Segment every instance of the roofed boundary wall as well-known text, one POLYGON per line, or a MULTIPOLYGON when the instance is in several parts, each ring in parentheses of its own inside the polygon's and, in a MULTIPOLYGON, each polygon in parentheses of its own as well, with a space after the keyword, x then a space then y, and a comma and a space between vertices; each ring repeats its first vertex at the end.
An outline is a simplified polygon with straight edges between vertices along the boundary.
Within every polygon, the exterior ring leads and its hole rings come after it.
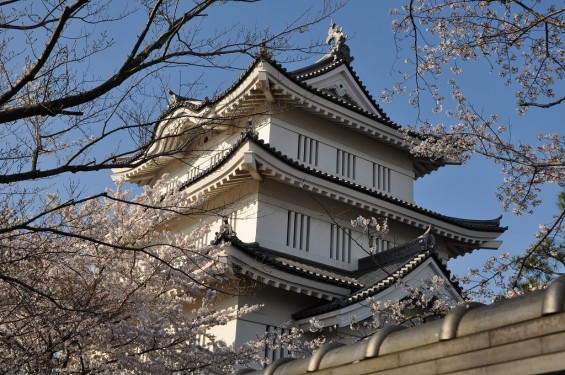
POLYGON ((530 293, 520 297, 487 305, 472 303, 458 306, 443 319, 410 328, 386 327, 367 339, 348 345, 333 343, 327 344, 314 353, 311 357, 295 360, 284 358, 276 361, 263 370, 240 369, 233 374, 240 375, 294 375, 309 374, 313 375, 402 374, 464 374, 468 375, 513 374, 565 374, 565 275, 557 279, 546 290, 530 293))

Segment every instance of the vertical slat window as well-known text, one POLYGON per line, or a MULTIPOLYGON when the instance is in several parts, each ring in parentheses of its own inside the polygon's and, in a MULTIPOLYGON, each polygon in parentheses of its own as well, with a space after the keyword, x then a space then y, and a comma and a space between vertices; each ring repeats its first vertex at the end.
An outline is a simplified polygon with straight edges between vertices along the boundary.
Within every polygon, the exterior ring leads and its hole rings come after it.
POLYGON ((356 156, 348 152, 338 149, 336 151, 336 174, 337 174, 350 179, 356 179, 356 156))
POLYGON ((288 211, 287 218, 287 228, 286 245, 293 248, 302 250, 309 251, 310 231, 310 217, 306 215, 292 211, 288 211))
POLYGON ((312 138, 299 134, 298 138, 298 142, 297 159, 305 163, 310 164, 316 166, 318 165, 318 150, 319 142, 312 138))
POLYGON ((391 190, 391 172, 390 168, 380 165, 376 163, 373 163, 373 187, 383 191, 390 192, 391 190))
POLYGON ((384 240, 382 239, 378 239, 376 243, 376 252, 378 253, 389 250, 392 247, 390 241, 384 240))
POLYGON ((351 229, 345 229, 338 226, 339 225, 332 224, 330 230, 330 258, 340 261, 350 263, 351 261, 351 229))
POLYGON ((288 349, 286 345, 280 345, 281 337, 288 333, 288 329, 267 325, 266 328, 266 340, 264 354, 265 358, 269 359, 271 363, 278 359, 288 357, 288 349))

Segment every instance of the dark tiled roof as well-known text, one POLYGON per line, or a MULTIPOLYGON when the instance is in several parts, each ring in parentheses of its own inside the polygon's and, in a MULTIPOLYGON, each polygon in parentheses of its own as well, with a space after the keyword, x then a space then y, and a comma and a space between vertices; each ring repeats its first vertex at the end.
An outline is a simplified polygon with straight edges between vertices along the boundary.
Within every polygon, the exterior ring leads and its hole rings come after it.
POLYGON ((346 63, 346 59, 335 59, 334 56, 326 56, 315 63, 289 72, 290 75, 302 81, 308 79, 316 77, 334 69, 346 63))
MULTIPOLYGON (((276 62, 276 60, 268 58, 261 54, 256 57, 238 78, 228 88, 211 99, 207 98, 198 103, 194 103, 194 99, 188 100, 177 100, 164 111, 158 119, 153 130, 152 139, 156 137, 156 132, 159 122, 164 119, 175 110, 179 108, 186 108, 196 112, 203 110, 203 109, 216 103, 234 91, 253 71, 260 62, 267 62, 288 79, 309 92, 362 115, 378 122, 393 129, 398 130, 402 127, 390 119, 383 110, 379 106, 348 62, 342 59, 335 61, 331 59, 325 59, 320 62, 292 72, 288 72, 286 68, 276 62), (357 105, 336 96, 307 84, 304 80, 319 75, 336 68, 342 65, 345 65, 359 86, 378 111, 378 115, 365 110, 357 105)), ((430 159, 424 162, 432 171, 446 164, 441 160, 434 160, 430 159)), ((420 139, 420 135, 409 130, 408 134, 420 139)), ((141 153, 133 158, 141 157, 141 153)))
POLYGON ((390 119, 372 96, 357 74, 346 59, 342 59, 334 60, 333 56, 330 56, 313 64, 291 72, 290 75, 301 81, 303 81, 322 75, 344 64, 358 85, 374 107, 375 107, 380 115, 388 121, 392 122, 390 119))
MULTIPOLYGON (((450 272, 436 256, 434 250, 434 240, 432 235, 426 235, 404 245, 374 255, 371 260, 364 258, 359 261, 360 266, 372 263, 370 267, 357 271, 355 274, 360 282, 366 285, 366 286, 346 296, 328 303, 309 308, 293 314, 293 319, 298 320, 333 311, 349 306, 372 297, 394 285, 400 280, 409 274, 426 260, 432 257, 446 278, 450 280, 451 276, 450 272)), ((450 281, 451 284, 460 295, 462 291, 458 284, 450 281)))
MULTIPOLYGON (((299 78, 294 74, 296 71, 289 73, 286 68, 276 62, 276 60, 266 59, 262 56, 257 56, 232 85, 211 99, 207 98, 199 104, 195 104, 189 101, 179 101, 170 107, 160 116, 159 120, 161 120, 178 108, 184 107, 195 111, 199 111, 208 106, 212 105, 231 93, 234 90, 249 76, 259 62, 263 61, 267 62, 287 78, 298 85, 312 93, 325 98, 337 104, 376 120, 394 129, 400 129, 399 125, 390 120, 374 100, 360 80, 356 73, 352 70, 348 63, 346 65, 357 82, 379 111, 380 117, 346 101, 336 97, 324 91, 319 90, 305 83, 302 78, 299 78)), ((328 65, 333 69, 341 64, 341 63, 334 67, 333 64, 328 65)))
POLYGON ((407 202, 384 193, 374 190, 350 181, 330 174, 300 163, 290 158, 261 140, 255 140, 255 142, 270 153, 286 163, 309 174, 328 180, 332 181, 355 190, 368 194, 372 196, 409 209, 441 220, 468 229, 480 231, 495 232, 503 233, 508 227, 500 227, 501 216, 494 219, 479 220, 458 218, 440 214, 424 208, 412 203, 407 202))
MULTIPOLYGON (((434 249, 435 243, 432 235, 426 235, 411 242, 359 260, 359 270, 352 272, 263 247, 257 243, 245 243, 235 236, 224 236, 213 243, 218 244, 223 241, 253 257, 257 260, 272 267, 291 273, 336 285, 348 287, 352 290, 352 293, 339 299, 295 313, 293 318, 298 320, 345 307, 371 297, 392 286, 399 280, 408 274, 427 259, 432 257, 449 280, 450 273, 440 260, 435 257, 434 249)), ((460 293, 462 292, 457 283, 452 283, 456 290, 460 293)))
POLYGON ((506 231, 507 227, 500 227, 501 216, 497 218, 482 220, 458 218, 444 215, 421 207, 417 205, 355 183, 319 170, 295 161, 256 137, 246 132, 234 145, 231 150, 215 163, 183 184, 180 189, 185 189, 191 184, 203 178, 218 168, 233 155, 242 144, 247 140, 256 144, 280 160, 291 166, 301 170, 309 174, 340 184, 344 186, 370 195, 374 197, 431 217, 471 230, 502 233, 506 231))
MULTIPOLYGON (((294 72, 290 73, 283 67, 277 63, 271 64, 276 68, 290 80, 312 93, 325 98, 343 107, 347 108, 379 122, 396 130, 400 129, 401 126, 392 121, 377 104, 369 93, 364 85, 360 81, 356 74, 347 63, 343 62, 364 92, 378 110, 379 116, 373 113, 365 110, 358 106, 314 87, 306 83, 304 80, 311 77, 298 78, 301 77, 293 75, 294 72)), ((331 69, 322 69, 321 74, 334 69, 341 65, 341 64, 334 65, 330 64, 331 69)))
POLYGON ((278 269, 282 269, 288 272, 329 283, 356 289, 363 287, 353 276, 353 273, 317 262, 283 253, 260 246, 258 243, 246 243, 242 241, 235 235, 230 237, 224 237, 214 243, 217 244, 221 241, 229 242, 233 247, 237 248, 254 257, 258 260, 278 269))
POLYGON ((398 246, 386 251, 381 252, 359 259, 358 264, 358 270, 354 275, 365 285, 371 285, 391 275, 400 267, 420 253, 427 250, 433 250, 435 245, 433 236, 429 235, 425 235, 411 242, 398 246))

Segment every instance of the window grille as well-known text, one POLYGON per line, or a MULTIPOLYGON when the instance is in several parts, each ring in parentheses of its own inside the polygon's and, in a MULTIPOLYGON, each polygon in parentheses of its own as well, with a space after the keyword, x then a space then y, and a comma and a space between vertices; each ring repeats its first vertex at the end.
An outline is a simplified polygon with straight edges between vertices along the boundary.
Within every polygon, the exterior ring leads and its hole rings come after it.
POLYGON ((348 152, 338 149, 337 148, 336 157, 336 172, 337 174, 350 179, 356 179, 356 156, 348 152))
POLYGON ((319 142, 312 138, 299 134, 298 138, 298 142, 297 159, 303 162, 316 166, 318 165, 318 148, 319 142))
POLYGON ((389 250, 392 246, 390 241, 377 238, 375 236, 371 236, 369 243, 369 246, 375 248, 375 252, 378 253, 389 250))
POLYGON ((330 258, 340 261, 350 263, 351 261, 351 229, 345 229, 335 224, 331 224, 330 239, 330 258))
POLYGON ((390 168, 380 165, 376 163, 373 163, 373 187, 383 191, 390 192, 391 190, 390 182, 391 180, 390 178, 391 172, 390 168))
POLYGON ((266 340, 264 354, 265 357, 270 360, 270 364, 271 363, 278 359, 288 357, 288 349, 285 345, 281 345, 280 341, 280 337, 288 333, 288 329, 267 325, 266 328, 266 340))
POLYGON ((287 218, 287 232, 286 245, 293 248, 302 250, 309 251, 310 229, 310 217, 306 215, 289 210, 287 218))

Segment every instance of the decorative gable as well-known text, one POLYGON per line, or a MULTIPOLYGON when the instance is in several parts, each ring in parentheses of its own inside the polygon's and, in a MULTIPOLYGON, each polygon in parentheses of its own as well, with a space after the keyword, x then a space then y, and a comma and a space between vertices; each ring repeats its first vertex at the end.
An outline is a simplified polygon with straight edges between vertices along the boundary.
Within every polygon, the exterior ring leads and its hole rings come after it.
POLYGON ((321 89, 321 91, 325 92, 332 96, 337 97, 349 103, 350 104, 355 105, 361 107, 360 105, 349 92, 344 84, 341 81, 325 88, 321 89))
POLYGON ((384 117, 382 111, 368 93, 351 68, 345 61, 333 61, 330 57, 316 63, 307 71, 297 71, 291 73, 299 80, 314 88, 332 96, 339 100, 342 100, 363 110, 379 117, 384 117))

